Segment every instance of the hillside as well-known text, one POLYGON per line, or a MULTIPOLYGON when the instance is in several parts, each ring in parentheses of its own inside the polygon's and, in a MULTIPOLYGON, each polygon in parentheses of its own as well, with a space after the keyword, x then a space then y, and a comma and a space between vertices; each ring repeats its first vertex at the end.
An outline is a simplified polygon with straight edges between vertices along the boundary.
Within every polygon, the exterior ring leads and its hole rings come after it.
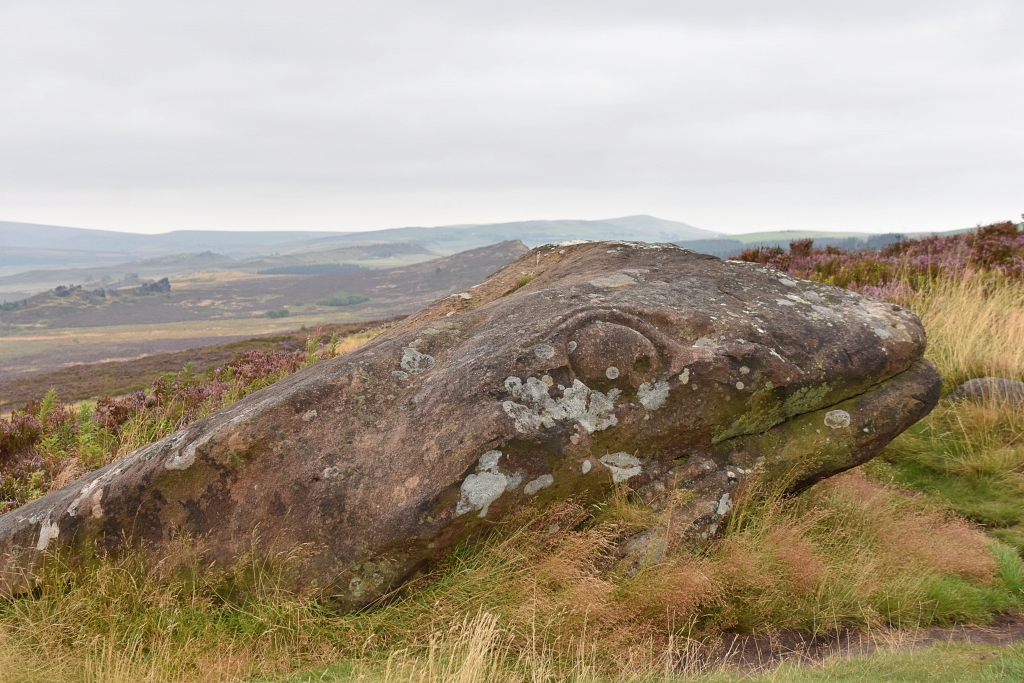
MULTIPOLYGON (((234 271, 216 272, 208 271, 169 280, 170 291, 153 292, 139 286, 139 281, 117 281, 124 289, 115 290, 86 287, 46 291, 0 307, 0 380, 53 370, 76 363, 123 359, 176 351, 293 329, 301 325, 366 321, 410 312, 430 301, 464 289, 513 260, 527 249, 520 241, 509 241, 398 268, 315 274, 264 275, 234 271)), ((424 257, 420 247, 409 247, 412 256, 424 257)))
POLYGON ((90 290, 114 287, 123 280, 173 278, 201 272, 237 272, 255 274, 263 270, 286 269, 290 266, 351 264, 366 268, 390 268, 412 264, 436 258, 438 255, 420 246, 407 243, 382 243, 336 247, 285 253, 275 252, 265 256, 239 260, 209 251, 198 253, 182 253, 133 261, 64 268, 35 269, 0 277, 0 300, 15 301, 62 285, 79 284, 90 290))
POLYGON ((511 239, 519 239, 531 247, 543 243, 576 239, 623 239, 649 241, 668 241, 714 237, 715 233, 682 223, 644 215, 600 220, 540 220, 497 224, 399 228, 375 231, 344 232, 260 231, 180 231, 151 235, 0 221, 0 269, 46 265, 57 268, 84 263, 114 263, 187 253, 210 251, 240 260, 277 254, 288 254, 378 243, 410 242, 436 253, 447 255, 511 239))
MULTIPOLYGON (((290 330, 281 333, 250 338, 232 342, 168 353, 161 353, 128 360, 73 365, 59 370, 32 375, 0 383, 0 414, 37 399, 51 389, 55 389, 63 400, 74 402, 106 395, 119 396, 147 388, 160 374, 179 371, 189 363, 196 373, 202 373, 215 366, 224 364, 239 354, 251 351, 274 352, 292 352, 305 346, 309 332, 304 330, 290 330)), ((322 334, 329 336, 336 333, 345 336, 357 334, 368 328, 373 328, 393 322, 396 318, 383 320, 323 326, 322 334)))

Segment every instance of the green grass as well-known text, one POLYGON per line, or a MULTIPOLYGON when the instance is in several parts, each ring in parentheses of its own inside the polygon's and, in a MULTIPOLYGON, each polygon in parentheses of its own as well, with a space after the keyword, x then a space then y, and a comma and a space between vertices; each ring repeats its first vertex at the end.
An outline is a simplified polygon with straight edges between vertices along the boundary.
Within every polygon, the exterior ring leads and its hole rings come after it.
MULTIPOLYGON (((560 679, 570 683, 611 683, 615 682, 674 683, 685 681, 697 683, 861 683, 1017 683, 1024 679, 1024 647, 1017 645, 1006 647, 949 643, 917 649, 882 652, 860 657, 836 657, 814 667, 784 664, 770 672, 756 674, 725 670, 689 676, 663 675, 649 673, 612 678, 581 673, 560 679)), ((400 677, 393 665, 390 671, 384 666, 347 662, 337 665, 318 668, 276 680, 286 683, 347 683, 351 681, 390 683, 409 680, 429 682, 440 679, 400 677)), ((472 676, 474 672, 458 670, 448 680, 471 682, 487 680, 472 676)))
POLYGON ((317 301, 319 305, 335 307, 354 305, 368 301, 370 298, 364 295, 347 293, 342 292, 333 295, 324 299, 317 301))
MULTIPOLYGON (((830 661, 819 667, 808 668, 784 665, 770 673, 742 679, 751 683, 920 683, 1015 683, 1024 679, 1024 647, 1018 645, 1002 648, 994 646, 979 646, 964 644, 942 644, 921 649, 880 653, 867 656, 830 661)), ((724 681, 739 680, 739 676, 718 679, 724 681)))
MULTIPOLYGON (((1019 485, 998 476, 972 476, 952 475, 948 472, 931 466, 911 456, 902 456, 898 445, 884 456, 892 466, 889 482, 926 495, 965 517, 981 524, 996 527, 1003 527, 1020 524, 1024 519, 1024 506, 1019 485)), ((876 467, 868 469, 882 478, 888 473, 876 467)))
MULTIPOLYGON (((979 402, 944 399, 931 414, 896 439, 884 452, 881 460, 870 464, 866 469, 882 481, 924 494, 929 500, 973 521, 991 528, 1010 527, 1024 523, 1024 407, 993 401, 979 402)), ((1002 539, 1011 539, 1017 536, 1004 533, 1002 539)))

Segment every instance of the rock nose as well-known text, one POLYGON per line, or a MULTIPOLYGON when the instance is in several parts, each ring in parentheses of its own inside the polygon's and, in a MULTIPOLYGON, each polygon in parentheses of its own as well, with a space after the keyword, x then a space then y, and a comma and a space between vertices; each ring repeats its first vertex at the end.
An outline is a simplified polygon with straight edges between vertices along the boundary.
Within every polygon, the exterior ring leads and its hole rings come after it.
POLYGON ((576 376, 589 386, 602 389, 613 387, 624 388, 629 385, 634 390, 657 375, 660 366, 657 348, 647 337, 632 328, 614 323, 597 322, 582 327, 572 337, 567 347, 570 364, 576 376))

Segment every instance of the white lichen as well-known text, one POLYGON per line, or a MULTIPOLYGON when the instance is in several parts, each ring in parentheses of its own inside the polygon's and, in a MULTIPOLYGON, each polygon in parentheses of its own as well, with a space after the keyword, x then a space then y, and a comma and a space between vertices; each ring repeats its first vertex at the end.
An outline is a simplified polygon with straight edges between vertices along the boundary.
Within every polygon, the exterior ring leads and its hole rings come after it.
POLYGON ((584 460, 581 466, 581 470, 583 474, 587 474, 592 468, 592 462, 588 459, 584 460))
POLYGON ((832 410, 827 412, 824 418, 824 424, 831 429, 837 429, 849 427, 851 420, 851 416, 847 411, 841 410, 832 410))
POLYGON ((624 452, 620 452, 603 456, 598 460, 612 472, 613 483, 621 483, 641 473, 641 465, 640 461, 637 457, 624 452))
POLYGON ((565 388, 561 397, 550 397, 548 385, 536 378, 530 376, 525 383, 518 377, 507 377, 504 383, 505 388, 514 398, 524 401, 520 403, 512 400, 504 401, 502 405, 505 412, 513 420, 517 431, 523 433, 553 427, 557 421, 576 421, 590 433, 608 428, 617 424, 617 419, 614 413, 614 400, 622 393, 617 389, 611 389, 607 394, 591 389, 576 378, 571 387, 565 388))
MULTIPOLYGON (((195 460, 197 447, 200 443, 192 443, 182 450, 177 452, 168 459, 165 463, 165 468, 169 470, 184 470, 191 466, 195 460)), ((203 439, 202 443, 210 439, 203 439)))
POLYGON ((76 516, 79 508, 81 505, 100 484, 100 479, 94 479, 81 489, 79 495, 67 508, 66 513, 71 516, 76 516))
POLYGON ((511 475, 506 475, 507 481, 506 487, 506 491, 510 492, 516 490, 522 482, 523 478, 523 474, 521 471, 515 473, 511 475))
POLYGON ((479 518, 486 517, 490 504, 509 488, 509 479, 500 471, 499 464, 502 453, 496 450, 485 452, 478 460, 477 473, 468 475, 460 487, 461 498, 456 508, 456 516, 475 510, 480 510, 479 518))
POLYGON ((615 366, 609 366, 606 370, 605 374, 608 379, 613 380, 617 379, 619 377, 620 373, 619 369, 615 366))
POLYGON ((733 508, 733 502, 729 493, 725 492, 721 497, 718 503, 716 511, 718 516, 724 516, 733 508))
POLYGON ((410 374, 417 374, 431 370, 435 365, 435 360, 432 356, 420 352, 416 349, 411 347, 407 347, 403 349, 403 354, 400 363, 401 368, 410 374))
POLYGON ((37 541, 36 549, 42 551, 46 550, 50 542, 59 536, 59 528, 56 522, 51 521, 48 516, 41 524, 39 537, 37 541))
POLYGON ((523 490, 526 495, 531 496, 535 494, 541 490, 550 486, 554 483, 554 477, 550 474, 544 474, 529 482, 525 485, 523 490))
POLYGON ((303 413, 302 420, 305 422, 309 422, 317 418, 318 414, 316 410, 310 410, 303 413))
POLYGON ((644 407, 649 410, 656 410, 663 406, 667 399, 669 394, 669 383, 666 381, 658 381, 652 384, 644 382, 639 388, 637 395, 639 400, 644 407))
POLYGON ((555 354, 555 349, 551 346, 547 344, 539 344, 534 349, 534 353, 538 358, 545 359, 551 359, 555 354))

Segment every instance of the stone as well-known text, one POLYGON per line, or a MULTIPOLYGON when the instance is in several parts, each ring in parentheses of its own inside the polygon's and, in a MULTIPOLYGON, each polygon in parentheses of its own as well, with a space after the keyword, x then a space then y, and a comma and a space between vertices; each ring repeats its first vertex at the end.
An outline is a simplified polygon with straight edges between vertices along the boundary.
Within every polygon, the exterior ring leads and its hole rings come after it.
POLYGON ((0 579, 8 594, 28 589, 27 574, 49 552, 60 552, 72 563, 132 546, 160 559, 178 533, 201 541, 211 562, 230 563, 253 551, 268 558, 302 544, 310 554, 296 580, 347 608, 364 607, 522 505, 561 499, 603 500, 618 487, 631 487, 654 508, 664 507, 677 487, 691 492, 686 505, 672 511, 677 544, 716 536, 734 504, 737 489, 748 476, 771 478, 794 490, 864 462, 937 403, 941 378, 923 355, 926 334, 910 310, 834 287, 785 277, 763 265, 723 261, 667 244, 600 242, 537 247, 459 296, 437 300, 366 345, 346 355, 316 364, 0 518, 0 579), (536 277, 523 285, 523 271, 536 277))
POLYGON ((1014 405, 1024 405, 1024 382, 1004 378, 990 377, 983 377, 969 380, 959 385, 951 394, 951 398, 958 400, 993 401, 1005 402, 1014 405))

